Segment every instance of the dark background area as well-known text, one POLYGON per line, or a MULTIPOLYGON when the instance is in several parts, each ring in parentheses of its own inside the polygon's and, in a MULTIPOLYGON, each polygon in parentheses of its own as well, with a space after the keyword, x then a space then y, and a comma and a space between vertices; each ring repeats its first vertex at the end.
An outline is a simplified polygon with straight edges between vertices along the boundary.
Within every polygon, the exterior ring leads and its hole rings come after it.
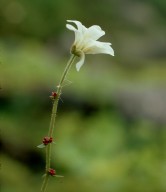
POLYGON ((84 65, 78 73, 73 66, 67 78, 73 83, 65 85, 58 110, 56 126, 54 135, 56 143, 53 148, 52 165, 56 170, 58 175, 63 175, 64 179, 51 178, 49 182, 48 191, 86 192, 162 192, 166 191, 166 152, 166 55, 166 27, 165 23, 166 15, 166 0, 149 0, 145 1, 137 0, 95 0, 90 1, 72 0, 68 1, 62 0, 0 0, 0 97, 1 159, 1 192, 20 192, 39 191, 41 186, 45 163, 45 151, 37 148, 48 131, 51 109, 51 101, 48 96, 55 90, 62 72, 70 55, 70 48, 74 40, 74 33, 65 28, 67 19, 79 20, 87 27, 98 24, 107 33, 100 41, 111 42, 115 53, 114 57, 107 55, 87 55, 84 65))

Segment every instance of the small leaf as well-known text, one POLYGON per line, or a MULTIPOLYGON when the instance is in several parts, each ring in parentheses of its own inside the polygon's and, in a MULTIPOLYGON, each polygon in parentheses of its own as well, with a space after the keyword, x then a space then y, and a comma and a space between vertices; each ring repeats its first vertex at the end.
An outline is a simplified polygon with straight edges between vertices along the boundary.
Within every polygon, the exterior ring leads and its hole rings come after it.
POLYGON ((61 178, 65 177, 60 175, 55 175, 55 177, 61 178))
POLYGON ((47 147, 43 144, 41 144, 36 147, 41 148, 47 147))
POLYGON ((42 177, 43 178, 47 175, 45 174, 43 174, 42 177))

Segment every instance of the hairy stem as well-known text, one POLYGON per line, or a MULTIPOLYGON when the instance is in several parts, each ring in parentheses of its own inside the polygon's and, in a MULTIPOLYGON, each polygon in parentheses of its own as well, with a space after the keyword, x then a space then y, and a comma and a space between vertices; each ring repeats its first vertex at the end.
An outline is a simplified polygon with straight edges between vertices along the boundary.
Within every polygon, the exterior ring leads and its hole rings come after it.
MULTIPOLYGON (((62 90, 63 84, 68 73, 72 64, 73 63, 76 56, 72 54, 70 58, 62 75, 58 86, 57 87, 57 96, 53 101, 52 112, 51 116, 50 125, 48 133, 48 136, 51 137, 53 136, 54 129, 55 125, 55 121, 57 112, 57 108, 58 106, 59 100, 62 90)), ((49 177, 49 172, 48 172, 50 168, 51 162, 51 144, 48 144, 46 147, 46 172, 43 182, 41 190, 41 192, 45 192, 46 190, 47 185, 49 177)))

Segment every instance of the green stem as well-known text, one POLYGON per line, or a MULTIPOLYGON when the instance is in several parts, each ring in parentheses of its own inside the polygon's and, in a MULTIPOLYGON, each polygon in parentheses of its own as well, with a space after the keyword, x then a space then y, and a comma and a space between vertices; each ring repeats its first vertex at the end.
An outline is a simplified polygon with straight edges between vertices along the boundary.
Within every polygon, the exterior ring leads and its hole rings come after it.
POLYGON ((72 64, 73 63, 76 56, 75 55, 71 55, 70 60, 69 60, 63 73, 60 80, 57 91, 57 93, 56 91, 57 95, 56 99, 53 102, 52 114, 51 117, 50 126, 48 134, 48 136, 52 137, 54 128, 55 121, 57 110, 58 104, 62 89, 63 85, 63 83, 70 68, 72 64))
MULTIPOLYGON (((52 137, 55 125, 55 121, 57 112, 58 102, 59 104, 59 99, 61 94, 64 81, 69 71, 72 64, 73 63, 76 56, 72 54, 70 58, 62 75, 58 86, 57 89, 57 97, 53 100, 53 104, 51 117, 49 130, 48 135, 50 137, 52 137)), ((51 144, 48 144, 46 147, 46 174, 44 178, 41 190, 41 192, 45 192, 46 190, 47 185, 49 176, 48 170, 49 172, 51 161, 51 144)))
POLYGON ((46 189, 48 182, 49 176, 50 175, 46 174, 43 181, 41 189, 41 192, 44 192, 46 189))

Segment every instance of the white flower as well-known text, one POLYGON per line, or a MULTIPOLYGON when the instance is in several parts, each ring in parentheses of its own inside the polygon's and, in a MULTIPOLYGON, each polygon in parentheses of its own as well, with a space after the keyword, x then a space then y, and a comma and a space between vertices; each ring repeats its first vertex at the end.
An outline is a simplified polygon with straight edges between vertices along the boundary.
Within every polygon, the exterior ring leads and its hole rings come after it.
POLYGON ((78 72, 84 63, 85 58, 85 54, 96 54, 101 53, 108 54, 114 56, 114 51, 110 45, 112 43, 96 41, 102 36, 106 34, 105 33, 99 26, 95 25, 92 26, 88 28, 85 27, 81 22, 73 20, 67 20, 67 22, 71 22, 75 24, 78 27, 76 28, 70 24, 66 24, 66 27, 70 30, 74 31, 75 33, 75 40, 71 50, 72 54, 74 54, 80 57, 80 61, 76 64, 76 68, 78 72))

